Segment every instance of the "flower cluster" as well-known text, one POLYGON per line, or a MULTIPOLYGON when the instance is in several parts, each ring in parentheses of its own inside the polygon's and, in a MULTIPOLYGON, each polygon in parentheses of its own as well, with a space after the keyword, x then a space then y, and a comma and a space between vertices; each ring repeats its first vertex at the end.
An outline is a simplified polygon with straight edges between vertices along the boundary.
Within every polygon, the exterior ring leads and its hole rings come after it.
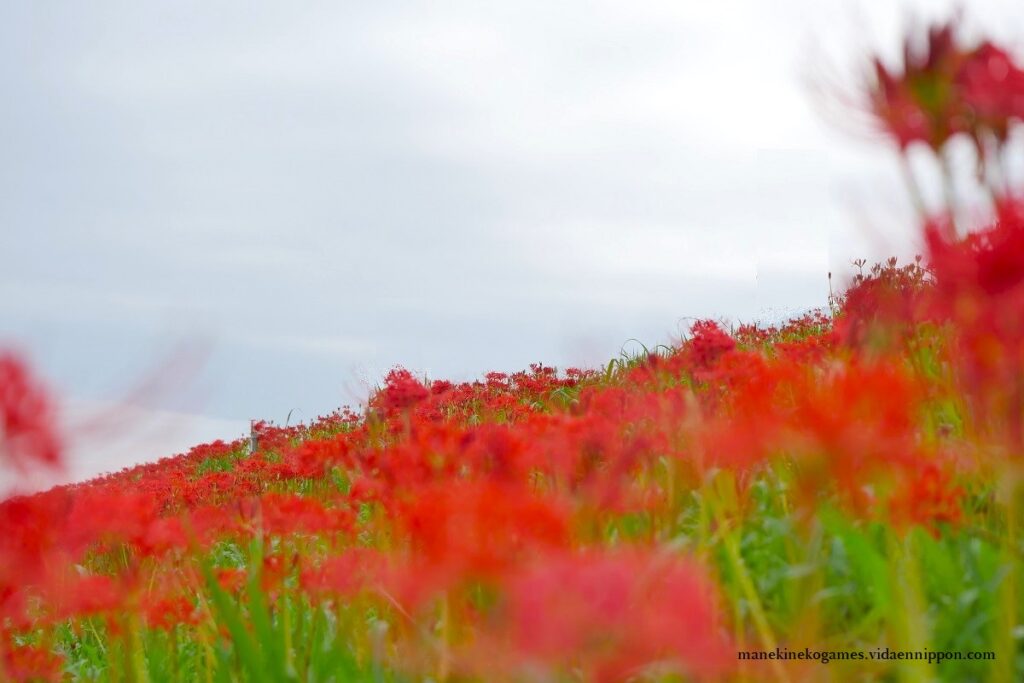
POLYGON ((952 20, 929 28, 923 40, 912 34, 905 39, 901 66, 890 68, 879 57, 873 60, 874 79, 869 89, 869 106, 885 132, 903 149, 918 141, 938 152, 955 134, 969 135, 980 150, 984 150, 990 138, 998 143, 1006 143, 1012 126, 1024 120, 1024 71, 1008 50, 989 41, 983 41, 975 45, 965 44, 958 32, 957 24, 952 20))
POLYGON ((51 467, 58 466, 61 461, 61 449, 56 427, 54 410, 49 397, 36 378, 31 375, 25 362, 13 353, 0 353, 0 461, 22 472, 40 464, 51 467))

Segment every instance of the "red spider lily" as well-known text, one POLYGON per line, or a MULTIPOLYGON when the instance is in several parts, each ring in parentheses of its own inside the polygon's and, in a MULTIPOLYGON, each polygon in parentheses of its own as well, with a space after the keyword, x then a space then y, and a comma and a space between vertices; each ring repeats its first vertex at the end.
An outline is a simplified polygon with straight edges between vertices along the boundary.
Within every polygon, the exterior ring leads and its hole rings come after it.
POLYGON ((810 501, 823 491, 837 490, 843 500, 859 515, 893 520, 892 508, 911 506, 913 521, 928 524, 959 519, 959 503, 961 496, 948 471, 949 464, 920 442, 918 422, 923 396, 902 367, 888 364, 873 364, 869 366, 853 365, 795 388, 793 414, 788 417, 782 444, 794 457, 798 483, 810 501), (916 487, 925 472, 932 472, 933 496, 948 504, 929 507, 918 505, 925 490, 916 487), (929 509, 936 514, 931 519, 923 516, 929 509))
POLYGON ((869 106, 885 132, 893 138, 902 150, 914 142, 923 142, 938 151, 954 133, 966 131, 968 124, 952 85, 966 56, 956 41, 955 22, 929 27, 924 45, 918 46, 910 35, 905 39, 901 71, 891 70, 878 59, 873 60, 875 81, 869 90, 869 106))
POLYGON ((581 672, 588 681, 621 681, 638 674, 653 664, 669 664, 697 678, 720 675, 729 670, 734 654, 722 630, 713 584, 701 568, 685 558, 638 550, 547 555, 528 568, 510 577, 505 586, 506 599, 492 619, 497 651, 488 653, 489 671, 523 672, 581 672), (507 666, 494 668, 495 660, 507 666))
POLYGON ((65 548, 76 555, 92 545, 100 543, 119 543, 138 544, 146 534, 157 513, 155 501, 148 496, 109 487, 85 489, 75 496, 68 518, 67 528, 62 540, 65 548))
POLYGON ((66 491, 58 489, 47 493, 7 500, 0 503, 0 618, 17 627, 26 627, 32 622, 29 609, 36 596, 48 588, 55 575, 62 573, 66 564, 78 558, 68 556, 62 548, 71 499, 66 491))
POLYGON ((830 335, 826 337, 818 336, 809 336, 798 341, 789 342, 781 341, 776 343, 774 347, 776 351, 789 361, 796 364, 802 364, 810 366, 820 365, 834 349, 834 336, 830 335))
POLYGON ((159 518, 150 523, 143 537, 139 539, 137 548, 145 556, 154 556, 161 555, 174 549, 184 550, 189 544, 189 537, 181 518, 159 518))
POLYGON ((329 534, 350 529, 353 523, 353 515, 349 510, 340 508, 326 508, 321 501, 312 498, 295 495, 267 494, 259 499, 260 516, 258 520, 264 533, 268 535, 287 535, 297 533, 308 533, 329 534))
POLYGON ((75 577, 66 581, 52 582, 47 597, 52 609, 52 619, 57 622, 73 617, 81 617, 114 612, 122 603, 126 586, 108 576, 97 576, 75 577))
POLYGON ((351 437, 347 434, 339 434, 329 439, 305 441, 296 447, 288 450, 284 455, 281 464, 271 467, 277 475, 286 478, 314 478, 323 476, 330 468, 345 461, 351 446, 351 437))
POLYGON ((841 306, 841 312, 834 326, 834 334, 837 341, 849 347, 861 349, 872 348, 877 351, 885 351, 894 344, 905 343, 917 324, 924 319, 924 301, 928 295, 931 282, 928 270, 921 266, 919 261, 899 267, 895 258, 891 258, 884 264, 876 264, 868 274, 857 274, 850 288, 838 299, 841 306))
POLYGON ((387 416, 408 409, 430 396, 431 391, 418 380, 407 370, 403 368, 395 368, 389 372, 385 379, 385 385, 370 401, 370 407, 379 409, 387 416))
POLYGON ((936 463, 922 461, 911 475, 901 482, 901 489, 894 493, 890 506, 890 513, 894 522, 903 525, 920 525, 935 533, 937 523, 957 524, 961 521, 963 514, 962 510, 963 490, 952 481, 950 474, 936 463))
POLYGON ((969 133, 984 155, 984 138, 991 134, 999 144, 1006 141, 1012 123, 1024 119, 1024 72, 1005 49, 987 41, 975 46, 965 46, 957 32, 956 21, 930 26, 920 44, 912 34, 905 39, 901 68, 890 69, 877 58, 873 60, 874 80, 868 89, 868 106, 883 131, 895 141, 901 150, 916 142, 924 143, 937 152, 957 133, 969 133))
POLYGON ((402 503, 398 511, 398 522, 407 534, 415 553, 427 564, 449 574, 457 581, 466 576, 490 576, 496 574, 536 549, 563 547, 569 541, 569 527, 566 509, 554 501, 537 496, 521 489, 487 482, 452 482, 441 486, 423 487, 411 501, 402 503))
POLYGON ((61 465, 61 445, 57 436, 56 423, 52 403, 47 393, 29 371, 25 363, 10 352, 1 352, 0 357, 0 460, 22 473, 38 464, 53 467, 61 465))
POLYGON ((1024 121, 1024 71, 1006 50, 986 41, 974 50, 957 75, 957 85, 971 114, 975 128, 989 131, 1000 141, 1007 141, 1012 121, 1024 121))
POLYGON ((63 664, 63 658, 46 648, 35 646, 21 646, 5 643, 0 643, 0 655, 2 663, 4 677, 8 680, 15 681, 53 681, 60 680, 63 664))
POLYGON ((1007 430, 1010 447, 1018 454, 1024 451, 1024 390, 1020 379, 1024 373, 1024 204, 1010 201, 1000 205, 997 219, 990 227, 962 239, 949 239, 941 228, 931 225, 926 233, 930 261, 936 277, 936 294, 933 307, 939 316, 953 323, 957 345, 953 357, 967 394, 977 414, 990 428, 1007 430))
POLYGON ((707 377, 719 359, 726 354, 736 348, 736 341, 715 322, 706 320, 696 322, 691 329, 692 337, 683 347, 683 352, 689 363, 696 379, 703 379, 707 377))
POLYGON ((370 548, 355 547, 346 550, 342 555, 333 557, 315 568, 303 570, 300 575, 301 585, 310 595, 322 600, 353 600, 362 596, 376 601, 389 608, 397 608, 410 619, 422 614, 440 598, 460 588, 460 582, 469 577, 452 572, 449 568, 434 564, 408 552, 394 551, 386 553, 370 548))
POLYGON ((170 631, 181 625, 194 625, 199 623, 199 613, 193 599, 182 596, 175 597, 151 598, 143 604, 143 613, 146 623, 149 627, 166 631, 170 631))
POLYGON ((299 561, 298 554, 287 557, 280 554, 269 554, 263 558, 260 574, 260 582, 262 590, 269 596, 271 601, 275 600, 281 589, 286 578, 288 578, 299 561))
POLYGON ((216 568, 214 574, 215 578, 220 587, 227 591, 236 593, 240 591, 245 584, 247 577, 247 572, 242 569, 227 567, 216 568))
POLYGON ((303 588, 315 596, 332 595, 350 598, 363 591, 373 587, 386 573, 389 564, 387 556, 374 549, 355 547, 346 550, 343 554, 331 558, 318 567, 304 570, 300 578, 303 588))
MULTIPOLYGON (((836 493, 859 515, 886 515, 891 505, 906 505, 905 496, 920 496, 907 488, 923 470, 937 470, 932 482, 945 488, 936 494, 950 501, 959 501, 958 491, 940 465, 947 465, 920 443, 917 419, 924 397, 905 370, 893 363, 849 363, 816 369, 781 359, 771 362, 749 364, 747 372, 739 376, 717 412, 701 427, 701 445, 710 463, 746 469, 781 457, 791 461, 802 502, 813 510, 822 495, 836 493)), ((948 507, 935 507, 937 515, 932 521, 950 521, 958 516, 948 507)), ((923 522, 920 505, 910 517, 923 522)))

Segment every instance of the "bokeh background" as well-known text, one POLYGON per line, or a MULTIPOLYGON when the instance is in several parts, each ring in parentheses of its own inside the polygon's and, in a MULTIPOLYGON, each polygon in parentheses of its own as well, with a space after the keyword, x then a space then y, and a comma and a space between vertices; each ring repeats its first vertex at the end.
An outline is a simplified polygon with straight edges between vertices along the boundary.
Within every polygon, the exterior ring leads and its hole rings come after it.
MULTIPOLYGON (((894 156, 822 100, 822 87, 855 74, 868 50, 892 50, 908 21, 947 15, 954 3, 814 0, 691 2, 348 2, 346 3, 178 2, 0 3, 0 254, 0 341, 23 350, 62 396, 76 478, 173 453, 199 441, 240 436, 251 418, 298 422, 360 400, 395 363, 436 378, 471 379, 488 370, 517 370, 532 364, 591 366, 644 344, 671 343, 697 316, 732 321, 776 320, 827 303, 829 270, 840 279, 851 274, 850 259, 913 255, 912 222, 894 156)), ((1024 30, 1024 15, 1012 0, 963 3, 967 23, 1011 44, 1024 30)))

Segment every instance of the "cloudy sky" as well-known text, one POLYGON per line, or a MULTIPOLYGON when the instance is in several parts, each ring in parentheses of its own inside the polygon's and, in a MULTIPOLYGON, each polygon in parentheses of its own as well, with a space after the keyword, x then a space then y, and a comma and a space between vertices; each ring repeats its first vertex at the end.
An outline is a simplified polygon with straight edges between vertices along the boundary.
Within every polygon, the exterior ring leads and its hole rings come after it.
MULTIPOLYGON (((374 2, 341 3, 177 2, 3 3, 0 7, 0 141, 0 342, 22 349, 63 397, 85 473, 161 456, 197 440, 240 434, 250 418, 305 420, 360 399, 396 363, 433 376, 468 379, 490 369, 515 370, 537 361, 562 367, 606 362, 634 337, 650 345, 677 338, 693 317, 767 320, 825 304, 828 271, 848 272, 851 257, 914 253, 893 157, 879 144, 824 121, 806 82, 849 70, 868 48, 892 49, 913 6, 836 0, 596 2, 374 2)), ((1024 36, 1024 24, 1012 1, 966 3, 971 25, 1009 36, 1024 36)), ((923 2, 933 17, 945 3, 923 2)))

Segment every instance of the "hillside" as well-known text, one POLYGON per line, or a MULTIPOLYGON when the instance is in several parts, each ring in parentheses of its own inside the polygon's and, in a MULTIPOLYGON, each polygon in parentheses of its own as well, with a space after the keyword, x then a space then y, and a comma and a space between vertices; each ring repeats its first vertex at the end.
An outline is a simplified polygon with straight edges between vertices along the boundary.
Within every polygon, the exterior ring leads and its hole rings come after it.
MULTIPOLYGON (((525 371, 456 384, 394 368, 359 410, 344 409, 300 426, 255 425, 253 439, 204 444, 187 453, 86 482, 0 501, 0 681, 594 681, 1024 681, 1024 589, 1020 569, 1024 474, 1024 199, 1011 189, 1024 117, 1024 69, 991 41, 963 44, 950 21, 907 41, 899 69, 874 60, 865 107, 903 160, 912 201, 919 210, 922 256, 910 263, 857 263, 851 287, 830 297, 829 307, 777 326, 697 321, 679 344, 611 360, 603 367, 560 371, 537 363, 525 371), (971 188, 984 191, 983 210, 968 212, 947 155, 949 140, 972 143, 971 188), (909 149, 929 154, 946 182, 938 210, 915 177, 909 149)), ((0 466, 13 475, 63 462, 48 396, 21 358, 0 354, 0 466)))
POLYGON ((402 369, 392 371, 361 414, 345 410, 300 427, 257 426, 258 449, 250 454, 249 441, 200 445, 185 455, 0 504, 5 670, 12 679, 59 676, 111 680, 449 680, 672 679, 785 680, 891 675, 967 680, 1017 666, 1009 624, 1024 595, 1017 587, 1021 394, 1005 378, 1019 375, 1022 322, 1005 311, 1020 310, 1024 279, 1022 213, 1009 211, 986 234, 986 244, 935 242, 932 271, 889 263, 859 277, 830 313, 811 314, 779 327, 742 326, 729 332, 710 320, 697 323, 681 346, 610 362, 605 368, 561 372, 539 365, 512 375, 493 373, 474 383, 425 382, 402 369), (879 659, 885 651, 950 653, 951 661, 879 659), (775 649, 836 661, 742 659, 775 649))

